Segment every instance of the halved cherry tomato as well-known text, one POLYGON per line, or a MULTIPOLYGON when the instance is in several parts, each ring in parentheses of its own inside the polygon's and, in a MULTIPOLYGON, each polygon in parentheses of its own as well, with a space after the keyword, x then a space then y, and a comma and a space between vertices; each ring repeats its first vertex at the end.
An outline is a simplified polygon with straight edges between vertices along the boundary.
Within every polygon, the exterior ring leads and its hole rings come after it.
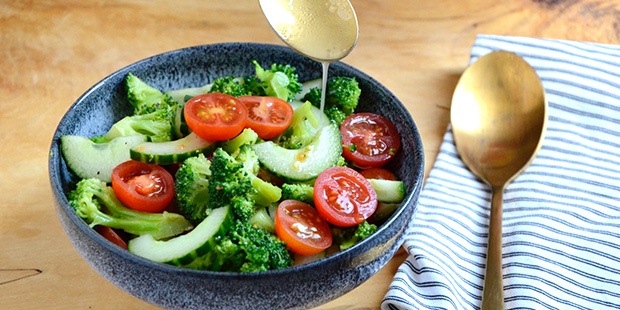
POLYGON ((277 97, 261 96, 243 96, 238 98, 238 99, 245 104, 248 109, 248 121, 247 126, 256 132, 260 138, 265 140, 273 138, 282 133, 290 124, 292 120, 294 111, 289 103, 277 97))
POLYGON ((95 226, 96 231, 105 238, 118 246, 126 250, 128 249, 128 247, 125 241, 117 234, 115 230, 109 227, 100 225, 95 226))
POLYGON ((396 128, 392 122, 381 116, 376 114, 365 112, 353 114, 347 117, 343 122, 340 129, 342 135, 343 151, 343 156, 361 168, 380 167, 384 165, 395 156, 401 145, 400 136, 396 128))
POLYGON ((112 187, 117 198, 124 204, 130 208, 136 210, 150 212, 161 212, 168 206, 174 197, 174 180, 171 174, 159 165, 155 165, 133 160, 129 160, 115 167, 112 173, 112 187))
POLYGON ((331 246, 332 242, 332 236, 330 228, 326 221, 320 217, 316 209, 305 203, 294 200, 284 200, 278 206, 275 217, 275 228, 277 236, 284 241, 291 251, 297 254, 304 255, 311 255, 319 253, 331 246))
POLYGON ((373 167, 374 168, 363 169, 359 171, 366 179, 370 179, 391 180, 396 180, 397 178, 394 173, 388 170, 383 168, 373 167))
POLYGON ((189 99, 185 104, 184 109, 184 117, 189 128, 197 135, 201 138, 210 141, 221 141, 230 139, 238 135, 246 126, 248 115, 248 111, 245 105, 236 98, 232 96, 220 93, 205 93, 189 99))
POLYGON ((330 223, 337 226, 346 227, 350 227, 358 224, 364 221, 374 213, 377 207, 377 195, 371 184, 359 172, 347 167, 337 166, 324 171, 317 177, 314 187, 314 203, 320 215, 330 223))

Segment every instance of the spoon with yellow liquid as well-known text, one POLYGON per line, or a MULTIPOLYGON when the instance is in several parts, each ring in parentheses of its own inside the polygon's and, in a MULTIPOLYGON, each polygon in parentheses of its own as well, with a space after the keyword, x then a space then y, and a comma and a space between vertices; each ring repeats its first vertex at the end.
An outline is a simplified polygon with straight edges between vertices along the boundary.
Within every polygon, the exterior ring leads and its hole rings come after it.
MULTIPOLYGON (((259 0, 260 6, 269 23, 279 37, 289 46, 301 54, 323 64, 323 90, 326 88, 328 65, 345 57, 352 51, 357 42, 359 31, 357 17, 351 3, 347 0, 259 0)), ((323 109, 326 91, 322 91, 321 110, 323 109)))
POLYGON ((482 300, 482 309, 504 309, 502 261, 502 211, 503 193, 506 186, 524 170, 533 160, 541 146, 546 127, 547 115, 547 103, 542 83, 533 68, 520 57, 510 52, 496 51, 481 57, 464 72, 457 85, 452 99, 451 118, 452 130, 457 149, 463 161, 474 174, 491 186, 492 192, 487 261, 482 300))

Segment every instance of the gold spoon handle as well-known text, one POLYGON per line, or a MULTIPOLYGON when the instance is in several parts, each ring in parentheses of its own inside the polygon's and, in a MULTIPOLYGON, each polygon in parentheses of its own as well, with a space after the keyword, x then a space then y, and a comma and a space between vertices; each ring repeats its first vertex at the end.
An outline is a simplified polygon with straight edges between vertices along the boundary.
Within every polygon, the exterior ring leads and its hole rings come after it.
POLYGON ((490 218, 487 261, 482 300, 482 310, 499 310, 504 309, 503 284, 502 259, 502 220, 503 186, 493 187, 492 191, 492 197, 490 218))

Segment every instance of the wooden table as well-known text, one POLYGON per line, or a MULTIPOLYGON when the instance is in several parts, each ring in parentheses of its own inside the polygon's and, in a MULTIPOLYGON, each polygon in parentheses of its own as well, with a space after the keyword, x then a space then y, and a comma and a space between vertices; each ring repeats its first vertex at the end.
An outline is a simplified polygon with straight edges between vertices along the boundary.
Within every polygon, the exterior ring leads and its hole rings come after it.
MULTIPOLYGON (((3 0, 0 6, 0 190, 0 309, 70 308, 75 309, 144 309, 150 306, 114 287, 88 266, 73 248, 62 230, 54 210, 47 172, 47 157, 53 130, 69 106, 92 85, 117 69, 154 54, 195 45, 234 41, 281 43, 266 22, 256 0, 180 0, 170 1, 122 0, 91 1, 73 0, 41 1, 3 0)), ((483 33, 594 41, 604 43, 620 43, 618 20, 620 5, 619 1, 575 0, 458 0, 409 1, 353 0, 358 16, 361 30, 357 48, 344 61, 371 75, 392 90, 408 108, 420 130, 425 147, 426 171, 430 170, 449 119, 451 93, 468 60, 469 50, 476 34, 483 33)), ((401 250, 380 272, 355 290, 325 305, 321 309, 377 309, 396 270, 407 255, 401 250)))

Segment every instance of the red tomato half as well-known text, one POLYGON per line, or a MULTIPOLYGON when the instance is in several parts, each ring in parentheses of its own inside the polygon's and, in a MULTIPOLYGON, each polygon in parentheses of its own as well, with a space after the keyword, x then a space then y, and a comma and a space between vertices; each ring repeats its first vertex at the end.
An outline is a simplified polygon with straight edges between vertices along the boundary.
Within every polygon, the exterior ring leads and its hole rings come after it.
POLYGON ((380 115, 364 112, 350 115, 343 122, 340 129, 342 135, 343 151, 343 156, 361 168, 380 167, 384 165, 395 156, 401 145, 399 133, 393 123, 380 115))
POLYGON ((332 236, 330 228, 326 221, 320 217, 316 209, 305 203, 294 200, 284 200, 278 206, 275 217, 275 228, 277 236, 284 241, 291 251, 297 254, 304 255, 311 255, 319 253, 331 246, 332 242, 332 236))
POLYGON ((242 102, 245 104, 248 109, 248 121, 247 126, 256 132, 260 138, 265 140, 273 138, 282 133, 291 123, 293 116, 293 109, 289 103, 277 97, 259 96, 243 96, 238 98, 242 102))
POLYGON ((371 184, 359 173, 351 168, 338 166, 326 170, 317 177, 314 187, 314 203, 320 215, 333 225, 344 227, 350 227, 358 224, 364 221, 374 213, 377 207, 377 196, 375 191, 371 184))
POLYGON ((133 160, 129 160, 115 167, 112 173, 112 187, 117 198, 125 205, 134 210, 150 212, 161 212, 168 206, 174 197, 174 180, 171 174, 159 165, 155 165, 133 160))
POLYGON ((246 126, 248 115, 248 111, 245 105, 236 98, 229 95, 218 93, 205 93, 192 98, 185 103, 184 110, 184 117, 189 128, 197 135, 201 138, 210 141, 221 141, 230 139, 238 135, 246 126))
POLYGON ((375 167, 373 168, 363 169, 359 171, 366 179, 370 179, 391 180, 396 180, 397 178, 394 173, 386 169, 382 168, 375 167))
POLYGON ((95 226, 96 231, 105 238, 113 243, 126 250, 128 249, 128 247, 125 241, 117 234, 115 230, 109 227, 100 225, 95 226))

